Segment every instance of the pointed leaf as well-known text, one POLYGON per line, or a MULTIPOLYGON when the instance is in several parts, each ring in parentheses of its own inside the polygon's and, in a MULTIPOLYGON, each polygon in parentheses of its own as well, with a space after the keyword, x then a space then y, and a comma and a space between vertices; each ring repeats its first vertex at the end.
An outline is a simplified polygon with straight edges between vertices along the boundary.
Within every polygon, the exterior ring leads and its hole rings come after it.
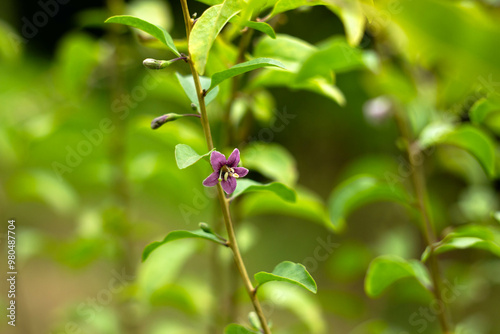
POLYGON ((240 325, 234 324, 229 324, 225 329, 224 333, 227 334, 258 334, 258 332, 247 329, 247 328, 240 325))
POLYGON ((172 52, 178 56, 181 56, 175 45, 172 38, 168 32, 163 28, 154 24, 148 22, 136 17, 127 15, 119 15, 108 18, 105 22, 108 23, 115 23, 127 25, 141 30, 152 35, 168 47, 172 52))
POLYGON ((384 255, 374 259, 369 266, 365 280, 365 291, 367 295, 373 298, 380 296, 386 289, 394 283, 404 278, 412 277, 418 280, 418 281, 424 288, 428 289, 431 285, 429 275, 425 266, 420 262, 415 260, 409 261, 406 260, 397 256, 389 255, 384 255))
MULTIPOLYGON (((177 72, 176 75, 184 91, 188 97, 192 104, 196 105, 199 109, 199 104, 198 97, 192 75, 183 76, 177 72)), ((216 88, 211 90, 205 97, 205 105, 207 105, 214 100, 220 90, 217 86, 216 88)), ((206 77, 201 76, 199 77, 202 89, 208 90, 211 83, 211 79, 206 77)))
POLYGON ((270 66, 280 67, 284 69, 286 68, 280 61, 268 58, 258 58, 242 63, 240 63, 224 71, 216 73, 212 76, 211 87, 210 85, 209 91, 218 85, 225 80, 244 73, 263 67, 270 66))
POLYGON ((295 191, 282 183, 276 182, 265 184, 260 183, 249 179, 242 179, 238 180, 236 189, 232 195, 232 199, 244 193, 256 191, 269 191, 274 193, 280 197, 284 200, 290 202, 295 202, 297 197, 295 191))
POLYGON ((192 30, 189 39, 189 51, 191 58, 198 73, 202 74, 204 73, 209 51, 212 45, 219 33, 228 21, 241 10, 241 4, 240 0, 225 0, 222 4, 213 6, 207 9, 197 21, 192 30))
POLYGON ((328 204, 331 222, 336 230, 341 230, 345 228, 345 222, 348 215, 361 206, 370 203, 380 201, 392 201, 407 205, 410 203, 410 199, 404 189, 399 186, 387 183, 367 174, 361 174, 347 179, 334 189, 329 199, 328 204))
MULTIPOLYGON (((450 233, 442 240, 434 244, 434 254, 440 254, 455 250, 475 248, 473 249, 479 249, 487 251, 496 256, 500 257, 500 231, 492 226, 486 226, 472 225, 459 228, 450 233)), ((428 246, 422 255, 422 261, 427 261, 430 255, 430 249, 428 246)))
POLYGON ((188 145, 182 144, 178 144, 175 148, 175 157, 177 165, 179 169, 183 169, 190 166, 194 164, 204 157, 209 155, 216 149, 212 149, 212 150, 202 155, 200 155, 193 149, 188 145))
POLYGON ((145 261, 151 253, 156 249, 164 244, 175 240, 189 238, 199 238, 209 240, 221 244, 222 242, 218 237, 213 234, 208 233, 200 229, 201 230, 189 231, 179 230, 170 232, 163 240, 158 242, 154 242, 146 246, 143 252, 142 257, 142 261, 145 261))
POLYGON ((262 32, 274 39, 276 38, 276 34, 273 28, 268 24, 264 22, 246 21, 241 24, 245 26, 262 32))
POLYGON ((452 145, 463 149, 473 155, 478 161, 484 169, 488 176, 492 178, 495 176, 495 145, 493 140, 481 130, 469 125, 464 125, 442 136, 437 142, 440 144, 452 145))
POLYGON ((316 283, 307 270, 302 264, 295 263, 288 261, 284 261, 277 265, 274 269, 272 273, 260 272, 254 275, 255 280, 261 285, 273 281, 281 281, 286 282, 300 286, 314 293, 318 292, 316 283))

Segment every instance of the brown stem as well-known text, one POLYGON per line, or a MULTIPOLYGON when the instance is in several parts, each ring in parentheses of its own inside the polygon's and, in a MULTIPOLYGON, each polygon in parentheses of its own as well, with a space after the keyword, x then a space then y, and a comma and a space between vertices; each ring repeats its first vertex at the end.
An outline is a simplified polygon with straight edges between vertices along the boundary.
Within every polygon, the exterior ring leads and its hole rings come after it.
MULTIPOLYGON (((223 215, 228 237, 228 246, 232 249, 234 260, 237 266, 248 294, 253 304, 255 310, 258 316, 263 330, 265 334, 271 334, 270 330, 260 304, 240 253, 234 230, 229 207, 229 202, 225 196, 221 184, 218 182, 217 187, 218 197, 223 215)), ((199 103, 201 118, 201 122, 204 132, 208 150, 212 150, 214 147, 204 99, 204 94, 198 74, 190 57, 188 61, 194 81, 199 103)), ((183 12, 186 29, 186 34, 189 42, 192 25, 188 7, 187 0, 181 0, 181 4, 183 12)))
POLYGON ((430 250, 429 261, 431 277, 433 284, 433 293, 439 304, 443 308, 438 317, 443 334, 451 334, 449 321, 448 320, 446 307, 442 297, 442 281, 439 264, 435 255, 433 246, 436 241, 434 227, 430 218, 429 211, 426 203, 427 193, 425 178, 422 161, 416 161, 416 154, 422 154, 420 149, 412 145, 413 141, 404 115, 396 111, 395 117, 400 132, 404 140, 407 154, 410 165, 413 169, 411 173, 411 179, 414 191, 417 198, 417 207, 421 214, 423 221, 424 237, 430 250))

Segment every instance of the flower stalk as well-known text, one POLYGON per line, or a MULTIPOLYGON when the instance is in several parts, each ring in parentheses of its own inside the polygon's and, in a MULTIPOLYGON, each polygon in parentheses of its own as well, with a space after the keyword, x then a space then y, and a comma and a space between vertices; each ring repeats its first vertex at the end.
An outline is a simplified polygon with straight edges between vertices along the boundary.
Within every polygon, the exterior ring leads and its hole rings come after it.
MULTIPOLYGON (((232 252, 237 267, 244 284, 261 324, 264 334, 271 334, 268 324, 259 301, 252 283, 250 279, 240 252, 235 234, 234 227, 229 206, 229 202, 224 193, 221 183, 220 181, 216 186, 219 201, 223 215, 224 221, 228 236, 228 245, 232 252)), ((192 60, 188 56, 187 60, 193 77, 199 104, 201 119, 201 124, 203 128, 208 150, 214 149, 210 126, 207 114, 203 91, 198 73, 195 68, 192 60)), ((193 22, 190 16, 188 7, 187 0, 181 0, 181 4, 183 13, 186 30, 186 35, 188 42, 193 24, 193 22)))

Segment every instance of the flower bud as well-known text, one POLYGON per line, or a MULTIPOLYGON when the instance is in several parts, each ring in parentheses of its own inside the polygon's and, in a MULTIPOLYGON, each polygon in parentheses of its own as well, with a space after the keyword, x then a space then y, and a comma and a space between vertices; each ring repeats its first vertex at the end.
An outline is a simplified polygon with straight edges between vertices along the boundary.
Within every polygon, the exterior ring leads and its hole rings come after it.
POLYGON ((213 230, 209 227, 209 225, 203 222, 199 223, 200 230, 201 229, 205 232, 207 233, 214 234, 213 230))
POLYGON ((370 100, 365 103, 363 107, 363 111, 365 118, 370 124, 375 125, 379 125, 392 116, 393 112, 393 104, 389 97, 383 96, 378 97, 370 100))
POLYGON ((172 62, 173 61, 159 60, 154 59, 150 58, 148 58, 143 61, 143 65, 149 69, 157 70, 165 68, 169 66, 172 62))
POLYGON ((151 123, 151 127, 153 130, 157 129, 167 122, 173 121, 182 116, 174 113, 170 113, 158 117, 154 119, 153 120, 151 123))

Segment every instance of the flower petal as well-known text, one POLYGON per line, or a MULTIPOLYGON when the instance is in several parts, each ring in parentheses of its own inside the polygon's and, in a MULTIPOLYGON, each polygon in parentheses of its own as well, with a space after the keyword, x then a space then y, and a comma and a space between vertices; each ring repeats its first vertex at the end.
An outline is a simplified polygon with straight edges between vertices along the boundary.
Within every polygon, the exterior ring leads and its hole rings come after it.
POLYGON ((211 153, 210 160, 214 172, 218 173, 221 167, 227 164, 227 162, 225 156, 221 153, 217 151, 215 151, 211 153))
POLYGON ((227 194, 229 194, 233 193, 236 188, 237 183, 235 178, 233 177, 228 177, 227 182, 226 180, 222 180, 221 183, 222 187, 227 194))
POLYGON ((236 173, 237 173, 239 177, 243 177, 247 175, 249 171, 247 168, 241 167, 235 167, 233 168, 236 173))
POLYGON ((211 187, 216 185, 218 183, 219 173, 215 172, 213 172, 203 181, 203 185, 207 187, 211 187))
POLYGON ((235 148, 229 157, 227 161, 227 165, 230 167, 236 167, 240 161, 240 153, 238 149, 236 148, 235 148))

